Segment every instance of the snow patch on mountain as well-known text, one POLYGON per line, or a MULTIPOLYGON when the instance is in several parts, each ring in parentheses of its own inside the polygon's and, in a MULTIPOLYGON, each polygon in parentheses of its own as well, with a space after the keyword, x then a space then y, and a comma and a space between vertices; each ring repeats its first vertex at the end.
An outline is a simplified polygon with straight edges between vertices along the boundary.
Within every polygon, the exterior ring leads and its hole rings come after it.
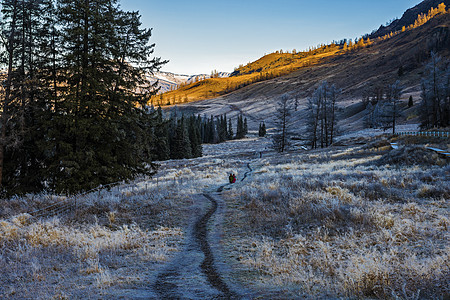
MULTIPOLYGON (((149 75, 149 79, 151 83, 155 83, 157 81, 160 88, 159 93, 163 93, 178 88, 176 87, 182 84, 189 84, 195 81, 211 78, 210 74, 185 75, 181 74, 177 74, 169 72, 165 72, 159 71, 161 72, 156 72, 155 71, 153 75, 149 75)), ((230 73, 226 72, 219 72, 217 77, 224 78, 229 77, 230 73)))

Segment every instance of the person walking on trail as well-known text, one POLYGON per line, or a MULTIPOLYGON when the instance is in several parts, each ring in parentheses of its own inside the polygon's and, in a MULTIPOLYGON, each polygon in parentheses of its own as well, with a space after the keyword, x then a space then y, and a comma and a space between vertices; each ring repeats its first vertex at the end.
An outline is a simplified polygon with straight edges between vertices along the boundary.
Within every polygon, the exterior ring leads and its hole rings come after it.
POLYGON ((229 175, 229 180, 230 184, 233 183, 237 182, 236 181, 236 175, 232 173, 229 175))

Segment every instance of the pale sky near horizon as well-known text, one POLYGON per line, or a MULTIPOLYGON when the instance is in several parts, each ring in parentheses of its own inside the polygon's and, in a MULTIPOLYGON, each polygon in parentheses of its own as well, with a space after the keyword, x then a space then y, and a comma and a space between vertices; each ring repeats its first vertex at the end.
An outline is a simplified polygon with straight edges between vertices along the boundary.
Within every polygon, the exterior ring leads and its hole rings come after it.
POLYGON ((213 70, 231 72, 240 64, 245 64, 280 49, 289 50, 296 49, 300 51, 316 45, 346 38, 353 40, 373 30, 395 18, 400 18, 405 11, 421 2, 420 0, 379 0, 375 1, 361 0, 229 0, 216 1, 196 0, 187 1, 173 0, 120 0, 122 9, 128 11, 139 11, 144 28, 153 28, 152 42, 156 44, 155 55, 170 61, 161 70, 180 74, 191 75, 204 73, 208 74, 213 70))

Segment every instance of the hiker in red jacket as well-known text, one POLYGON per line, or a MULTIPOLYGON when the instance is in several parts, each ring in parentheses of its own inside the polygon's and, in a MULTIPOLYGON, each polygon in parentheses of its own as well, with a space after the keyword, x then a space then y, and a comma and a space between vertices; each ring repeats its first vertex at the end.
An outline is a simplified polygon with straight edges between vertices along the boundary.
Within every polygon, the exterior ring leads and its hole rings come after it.
POLYGON ((231 183, 235 183, 236 181, 236 175, 234 174, 231 175, 232 178, 231 183))
POLYGON ((229 178, 229 183, 231 184, 236 182, 236 175, 232 173, 230 173, 229 178))
POLYGON ((234 174, 230 173, 229 178, 229 182, 230 184, 233 183, 233 175, 234 174))

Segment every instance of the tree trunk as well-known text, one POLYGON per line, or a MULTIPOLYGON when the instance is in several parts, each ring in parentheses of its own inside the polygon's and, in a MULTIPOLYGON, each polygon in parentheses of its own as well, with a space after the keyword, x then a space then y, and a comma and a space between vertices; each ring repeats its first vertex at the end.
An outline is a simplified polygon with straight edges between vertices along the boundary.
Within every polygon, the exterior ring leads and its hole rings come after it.
POLYGON ((5 96, 3 100, 1 120, 1 129, 0 152, 0 190, 3 186, 3 176, 4 158, 4 154, 5 148, 7 144, 7 134, 6 129, 8 117, 12 83, 13 62, 14 48, 14 39, 16 27, 17 17, 17 0, 12 3, 13 9, 13 17, 12 15, 10 34, 7 41, 7 45, 5 45, 6 51, 7 49, 8 61, 7 78, 5 84, 5 96))
POLYGON ((281 146, 281 152, 284 152, 286 145, 285 140, 286 142, 286 118, 287 110, 286 103, 284 103, 283 111, 282 128, 281 146))
POLYGON ((396 99, 394 99, 393 102, 393 135, 395 135, 396 123, 396 116, 397 112, 396 108, 397 110, 396 105, 396 99))
MULTIPOLYGON (((332 100, 332 104, 331 102, 332 107, 331 122, 331 128, 330 141, 330 145, 332 145, 333 144, 334 132, 335 113, 335 97, 336 97, 333 93, 332 100)), ((334 91, 333 92, 334 94, 334 91)))
POLYGON ((328 139, 329 137, 328 130, 329 126, 328 121, 328 105, 327 100, 328 102, 327 95, 327 86, 325 83, 324 90, 324 115, 325 133, 325 144, 327 148, 329 145, 328 139))
POLYGON ((313 139, 312 148, 315 149, 317 148, 317 130, 319 119, 320 112, 321 106, 321 97, 320 94, 317 100, 317 107, 314 124, 313 125, 313 139))

